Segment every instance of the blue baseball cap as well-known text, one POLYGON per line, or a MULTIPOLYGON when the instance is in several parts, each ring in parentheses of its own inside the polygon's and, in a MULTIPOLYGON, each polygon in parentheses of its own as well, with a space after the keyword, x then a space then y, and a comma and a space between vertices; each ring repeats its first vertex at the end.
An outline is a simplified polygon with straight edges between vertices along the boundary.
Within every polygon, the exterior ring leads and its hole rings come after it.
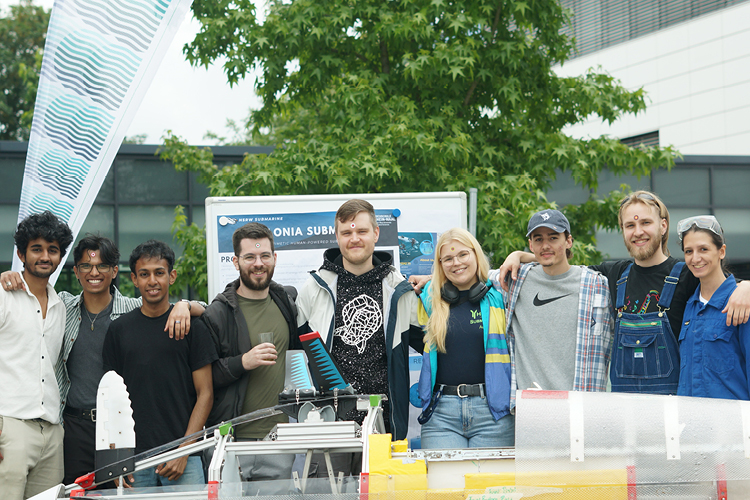
POLYGON ((526 238, 530 237, 531 233, 539 227, 547 227, 559 233, 570 232, 570 225, 568 219, 558 210, 547 209, 536 213, 530 218, 527 228, 527 233, 526 238))

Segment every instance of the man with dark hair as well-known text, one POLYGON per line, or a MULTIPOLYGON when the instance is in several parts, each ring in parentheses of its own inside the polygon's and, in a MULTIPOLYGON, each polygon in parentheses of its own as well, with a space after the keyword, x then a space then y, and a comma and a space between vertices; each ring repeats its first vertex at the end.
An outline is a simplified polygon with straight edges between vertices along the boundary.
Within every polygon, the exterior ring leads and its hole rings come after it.
POLYGON ((63 340, 65 308, 48 279, 60 264, 73 238, 70 228, 48 210, 40 214, 30 215, 20 222, 14 236, 18 256, 25 267, 20 279, 27 285, 25 291, 13 293, 8 291, 8 283, 4 282, 0 297, 0 429, 0 485, 4 499, 17 500, 33 496, 59 483, 63 477, 63 429, 60 423, 60 396, 55 374, 55 362, 58 358, 63 340))
MULTIPOLYGON (((123 297, 113 283, 118 273, 120 252, 114 242, 100 235, 88 234, 78 242, 73 251, 75 265, 74 272, 83 289, 82 294, 74 295, 64 291, 58 294, 66 308, 65 335, 59 361, 56 368, 56 375, 60 385, 61 410, 65 428, 64 446, 65 484, 69 484, 95 469, 96 397, 99 382, 104 372, 102 361, 102 349, 104 338, 110 323, 121 315, 138 308, 142 305, 142 298, 123 297)), ((179 340, 184 336, 190 329, 190 315, 199 316, 203 311, 203 304, 184 300, 176 303, 165 328, 179 340)), ((11 282, 14 289, 23 287, 20 274, 9 271, 0 275, 0 282, 5 283, 11 282)))
MULTIPOLYGON (((569 265, 572 241, 568 219, 560 211, 548 209, 536 213, 530 218, 527 228, 527 239, 537 262, 524 265, 511 285, 506 300, 506 335, 511 345, 511 410, 515 407, 515 389, 541 388, 547 390, 606 391, 613 336, 613 321, 607 278, 585 267, 569 265)), ((498 289, 497 271, 491 271, 490 277, 498 289)))
MULTIPOLYGON (((283 287, 272 280, 277 256, 274 251, 274 240, 271 232, 264 224, 248 223, 233 233, 234 263, 240 278, 228 284, 207 308, 202 318, 211 332, 218 351, 219 359, 213 363, 213 378, 215 389, 215 404, 208 421, 212 425, 260 409, 277 405, 278 395, 284 388, 286 352, 296 340, 296 308, 294 302, 296 291, 293 287, 283 287), (272 342, 264 342, 261 335, 271 332, 272 342)), ((281 455, 240 456, 242 479, 248 481, 290 479, 294 455, 281 455)), ((238 440, 262 440, 277 423, 288 422, 288 417, 280 415, 256 421, 237 427, 235 434, 238 440)))
MULTIPOLYGON (((123 315, 110 324, 103 344, 103 362, 105 371, 114 370, 123 377, 131 399, 136 435, 136 454, 199 431, 204 426, 213 402, 211 363, 218 358, 210 335, 200 318, 193 321, 190 334, 178 343, 170 340, 163 327, 172 308, 169 302, 169 288, 178 275, 173 268, 175 254, 165 243, 151 239, 135 248, 130 256, 131 278, 142 294, 143 302, 140 308, 123 315)), ((133 474, 135 485, 140 487, 203 483, 204 479, 200 456, 190 456, 172 460, 153 469, 144 469, 133 474)))
MULTIPOLYGON (((411 286, 392 264, 392 256, 386 252, 375 252, 375 245, 380 234, 373 206, 365 200, 352 199, 344 203, 336 213, 335 228, 338 247, 325 251, 323 264, 318 272, 313 271, 301 290, 297 302, 299 310, 298 323, 300 333, 318 331, 341 370, 343 377, 361 394, 385 394, 389 398, 384 404, 384 418, 387 432, 391 433, 394 439, 405 439, 408 427, 409 397, 409 345, 421 352, 423 348, 423 334, 417 319, 417 298, 411 286)), ((349 416, 361 424, 365 413, 355 411, 349 416)), ((356 461, 349 467, 345 465, 334 468, 347 472, 356 468, 356 461)), ((319 474, 326 467, 318 467, 319 474)))

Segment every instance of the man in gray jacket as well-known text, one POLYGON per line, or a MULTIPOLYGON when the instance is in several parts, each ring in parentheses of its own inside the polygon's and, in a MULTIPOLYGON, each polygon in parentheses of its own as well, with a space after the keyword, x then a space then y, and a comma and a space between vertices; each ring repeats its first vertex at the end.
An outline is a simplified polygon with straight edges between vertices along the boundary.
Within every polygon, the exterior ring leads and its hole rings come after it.
MULTIPOLYGON (((249 223, 237 229, 233 235, 234 265, 241 275, 238 279, 228 284, 225 290, 214 299, 202 316, 214 339, 220 357, 212 367, 215 401, 206 425, 212 425, 260 409, 275 406, 284 387, 286 350, 296 343, 296 308, 294 302, 296 291, 291 287, 283 287, 272 281, 277 256, 274 250, 273 234, 264 224, 249 223), (261 342, 261 333, 272 333, 274 342, 261 342)), ((240 464, 243 481, 290 479, 294 455, 258 455, 241 457, 240 464)), ((277 423, 289 422, 287 416, 279 415, 241 425, 234 430, 237 440, 262 440, 277 423)))

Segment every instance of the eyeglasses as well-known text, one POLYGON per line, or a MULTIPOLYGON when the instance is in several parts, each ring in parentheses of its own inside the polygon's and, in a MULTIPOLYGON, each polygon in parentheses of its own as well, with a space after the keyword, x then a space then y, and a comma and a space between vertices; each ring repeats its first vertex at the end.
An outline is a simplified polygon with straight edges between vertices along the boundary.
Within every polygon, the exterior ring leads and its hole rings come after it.
POLYGON ((620 203, 620 209, 627 203, 633 200, 633 199, 644 200, 652 201, 658 205, 658 203, 654 196, 647 193, 640 193, 638 194, 632 193, 623 198, 620 203))
POLYGON ((717 219, 711 215, 703 215, 699 216, 694 216, 679 221, 677 225, 678 239, 682 241, 684 233, 688 232, 693 226, 703 229, 708 230, 721 237, 723 242, 723 231, 717 219))
POLYGON ((92 271, 94 267, 101 273, 106 273, 110 271, 113 266, 106 264, 100 264, 92 265, 88 263, 82 263, 77 265, 78 270, 83 273, 88 273, 92 271))
POLYGON ((256 260, 260 259, 261 263, 266 264, 270 263, 273 259, 273 254, 268 253, 264 253, 259 256, 252 254, 246 254, 238 257, 243 263, 248 264, 252 264, 256 262, 256 260))
POLYGON ((448 266, 450 266, 456 263, 464 263, 468 261, 471 255, 471 252, 466 250, 461 252, 455 256, 450 256, 440 259, 441 264, 448 266))

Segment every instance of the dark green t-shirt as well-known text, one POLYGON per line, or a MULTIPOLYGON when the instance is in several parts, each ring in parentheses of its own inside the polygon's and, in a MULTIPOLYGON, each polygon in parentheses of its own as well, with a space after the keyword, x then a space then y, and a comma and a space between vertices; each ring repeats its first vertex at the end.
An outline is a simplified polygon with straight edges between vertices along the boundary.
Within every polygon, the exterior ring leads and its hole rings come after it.
MULTIPOLYGON (((273 332, 274 343, 278 356, 275 365, 261 366, 250 371, 250 378, 242 409, 243 414, 277 405, 279 393, 283 391, 284 386, 286 353, 289 341, 288 325, 282 313, 270 296, 260 300, 248 299, 238 295, 238 302, 248 327, 252 347, 260 344, 260 332, 273 332)), ((249 438, 262 439, 278 423, 287 423, 289 418, 285 415, 278 415, 273 417, 255 421, 238 427, 236 434, 238 438, 249 438)))

